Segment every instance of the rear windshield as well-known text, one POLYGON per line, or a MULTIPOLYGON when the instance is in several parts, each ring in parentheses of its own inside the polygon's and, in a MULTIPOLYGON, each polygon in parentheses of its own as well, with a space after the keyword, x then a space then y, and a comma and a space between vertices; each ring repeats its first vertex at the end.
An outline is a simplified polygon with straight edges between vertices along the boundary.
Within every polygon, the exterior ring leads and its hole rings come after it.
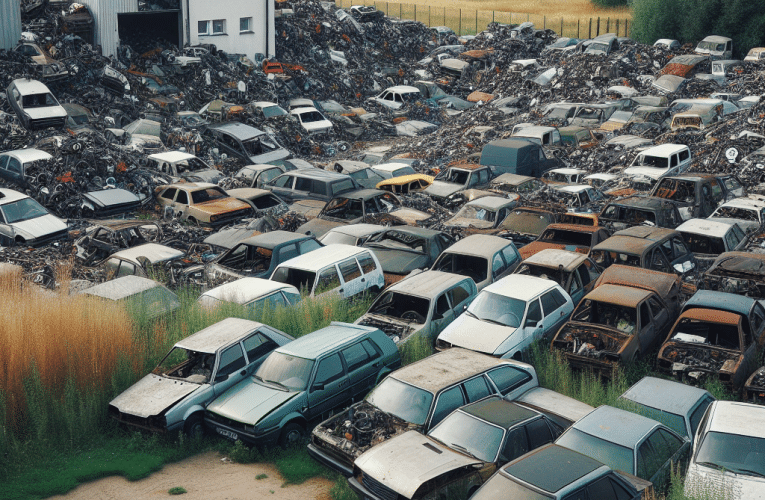
POLYGON ((276 270, 271 278, 274 281, 292 285, 301 291, 301 293, 310 293, 314 283, 316 275, 315 272, 285 267, 281 267, 276 270))
POLYGON ((367 402, 385 412, 396 416, 408 422, 423 426, 427 419, 432 401, 434 396, 429 392, 402 382, 391 377, 388 377, 366 397, 367 402))
POLYGON ((369 310, 369 313, 381 315, 396 318, 400 318, 409 312, 413 312, 417 315, 407 314, 406 318, 422 323, 427 318, 430 306, 430 301, 426 299, 393 291, 388 291, 377 300, 375 302, 369 310), (417 320, 422 318, 422 322, 417 320))
POLYGON ((191 193, 192 203, 197 204, 216 200, 228 198, 228 196, 221 188, 215 187, 211 187, 203 190, 195 191, 191 193))
POLYGON ((585 433, 575 428, 569 428, 555 443, 559 445, 581 453, 605 464, 613 469, 633 473, 633 463, 632 450, 627 448, 591 435, 585 433))
POLYGON ((718 255, 725 252, 724 240, 722 238, 684 232, 681 232, 684 240, 693 253, 708 254, 718 255))
POLYGON ((584 233, 575 231, 559 229, 553 229, 547 228, 540 238, 541 241, 553 242, 562 244, 588 247, 591 245, 592 237, 590 233, 584 233))

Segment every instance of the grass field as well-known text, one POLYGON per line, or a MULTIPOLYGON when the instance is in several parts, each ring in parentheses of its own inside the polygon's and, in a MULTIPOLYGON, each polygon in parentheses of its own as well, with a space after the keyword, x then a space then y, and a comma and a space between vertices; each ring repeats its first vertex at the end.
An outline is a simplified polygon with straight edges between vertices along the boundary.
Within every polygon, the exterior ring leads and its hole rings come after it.
POLYGON ((420 21, 430 26, 444 25, 451 28, 460 35, 474 34, 482 30, 491 22, 514 24, 530 21, 540 28, 544 27, 552 29, 560 35, 581 38, 598 35, 597 18, 601 19, 599 33, 613 32, 622 35, 626 35, 625 20, 629 23, 632 18, 631 8, 600 9, 587 0, 430 0, 410 1, 336 0, 337 5, 346 8, 360 3, 371 5, 391 16, 420 21))

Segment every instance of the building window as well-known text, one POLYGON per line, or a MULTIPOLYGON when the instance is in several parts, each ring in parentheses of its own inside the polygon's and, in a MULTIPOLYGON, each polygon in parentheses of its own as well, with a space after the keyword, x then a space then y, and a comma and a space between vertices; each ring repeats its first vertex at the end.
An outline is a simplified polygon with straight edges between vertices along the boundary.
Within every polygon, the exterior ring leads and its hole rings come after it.
POLYGON ((244 18, 240 18, 240 32, 252 32, 252 17, 246 17, 244 18))
POLYGON ((210 33, 209 31, 210 21, 198 21, 198 34, 202 35, 206 35, 210 33))
POLYGON ((217 20, 213 20, 212 22, 213 34, 225 34, 225 20, 221 19, 217 20))

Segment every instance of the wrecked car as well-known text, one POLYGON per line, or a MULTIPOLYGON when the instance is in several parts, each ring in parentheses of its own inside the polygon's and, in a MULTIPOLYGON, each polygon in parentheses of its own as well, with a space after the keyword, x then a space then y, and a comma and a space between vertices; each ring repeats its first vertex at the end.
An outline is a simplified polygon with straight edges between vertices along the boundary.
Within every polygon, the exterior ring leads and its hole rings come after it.
POLYGON ((302 200, 315 200, 325 203, 342 194, 362 189, 359 183, 351 177, 345 174, 317 169, 301 169, 285 173, 264 184, 263 188, 269 190, 289 203, 302 200))
POLYGON ((583 177, 587 174, 586 170, 571 168, 556 168, 547 171, 542 176, 542 180, 548 184, 562 184, 566 185, 571 184, 578 184, 582 182, 583 177))
POLYGON ((279 166, 266 164, 260 165, 247 165, 236 172, 233 177, 239 179, 244 180, 251 187, 264 189, 266 184, 286 171, 286 170, 283 166, 279 166))
POLYGON ((588 255, 591 248, 610 237, 611 233, 605 228, 598 226, 589 226, 577 224, 570 224, 554 223, 547 226, 537 240, 521 248, 520 253, 524 260, 545 249, 552 248, 572 251, 588 255))
POLYGON ((725 184, 723 176, 708 174, 686 174, 664 177, 657 183, 650 195, 679 202, 679 211, 684 220, 695 218, 705 218, 711 215, 720 204, 735 197, 744 195, 744 187, 739 183, 739 187, 734 191, 729 191, 725 184))
POLYGON ((351 402, 364 395, 390 372, 400 367, 401 361, 396 345, 378 329, 333 321, 329 326, 313 332, 274 350, 250 376, 238 379, 238 383, 221 394, 205 408, 205 425, 226 439, 264 446, 278 444, 284 446, 297 444, 304 438, 310 425, 340 411, 351 402))
POLYGON ((588 294, 593 288, 602 271, 600 267, 585 255, 562 249, 549 248, 540 251, 525 259, 516 269, 513 273, 534 276, 551 280, 559 284, 571 298, 574 305, 578 305, 584 295, 588 294))
POLYGON ((499 396, 489 396, 454 411, 425 435, 413 430, 397 436, 368 450, 354 461, 355 476, 349 479, 350 488, 365 497, 382 500, 395 493, 397 499, 425 498, 441 494, 470 496, 501 465, 554 440, 572 423, 504 399, 499 396))
POLYGON ((221 151, 251 164, 280 164, 281 161, 290 157, 291 153, 282 147, 272 135, 250 126, 236 122, 228 122, 211 125, 204 131, 204 135, 214 141, 221 151))
POLYGON ((501 237, 511 239, 519 249, 528 244, 536 240, 546 227, 560 219, 560 211, 541 207, 533 207, 523 206, 515 209, 509 214, 496 230, 496 234, 501 237))
POLYGON ((363 188, 370 189, 375 189, 378 183, 384 181, 384 177, 375 171, 372 166, 360 161, 340 160, 335 162, 331 169, 337 172, 348 175, 356 180, 363 188))
POLYGON ((351 406, 349 410, 329 418, 314 428, 308 448, 309 454, 319 462, 349 477, 354 475, 353 462, 367 450, 409 430, 425 433, 434 427, 453 411, 463 405, 493 394, 500 395, 509 402, 539 384, 533 366, 513 360, 502 360, 463 349, 454 348, 410 364, 391 373, 362 401, 351 406))
POLYGON ((160 207, 170 210, 172 214, 191 223, 196 223, 212 227, 219 227, 236 221, 252 214, 253 210, 249 204, 232 197, 219 187, 211 183, 193 182, 186 182, 157 187, 156 200, 160 207))
POLYGON ((247 203, 252 207, 255 217, 262 217, 266 215, 278 215, 288 211, 288 207, 286 203, 274 194, 267 190, 255 188, 235 188, 226 190, 226 194, 236 199, 247 203))
POLYGON ((269 278, 278 265, 298 255, 302 255, 322 247, 312 236, 277 230, 250 237, 240 242, 205 266, 205 277, 210 283, 214 283, 246 277, 269 278))
POLYGON ((433 183, 435 177, 423 174, 413 174, 395 177, 378 182, 375 187, 381 190, 388 191, 395 194, 409 194, 423 191, 433 183))
POLYGON ((13 50, 18 53, 29 58, 32 63, 34 71, 37 77, 44 81, 52 81, 64 79, 70 76, 69 71, 65 65, 55 60, 39 46, 35 43, 29 42, 22 42, 13 50))
POLYGON ((481 197, 468 202, 450 219, 444 222, 444 227, 453 230, 459 229, 464 230, 469 233, 471 229, 492 229, 497 227, 513 209, 519 204, 520 196, 517 194, 509 194, 508 197, 488 196, 481 197))
POLYGON ((426 338, 429 345, 443 329, 457 318, 473 300, 477 292, 475 284, 471 278, 439 271, 426 271, 401 280, 389 287, 375 300, 366 313, 354 323, 380 328, 399 345, 417 336, 426 338))
POLYGON ((170 176, 173 182, 178 182, 182 180, 190 182, 203 182, 215 184, 219 182, 224 176, 223 172, 210 166, 202 160, 193 155, 180 151, 168 151, 170 152, 153 154, 147 157, 149 167, 170 176))
POLYGON ((648 353, 664 338, 671 327, 678 307, 680 282, 677 276, 648 270, 639 270, 618 265, 609 267, 600 277, 594 289, 583 298, 567 323, 559 330, 552 340, 551 350, 560 350, 572 367, 592 370, 604 377, 610 378, 617 364, 635 360, 648 353))
POLYGON ((236 304, 241 306, 249 312, 261 312, 267 309, 272 311, 277 308, 298 304, 302 299, 299 290, 292 286, 262 278, 246 277, 213 288, 200 295, 196 302, 204 309, 215 309, 224 304, 236 304))
POLYGON ((393 162, 388 163, 380 163, 372 165, 372 169, 378 174, 385 179, 390 179, 403 176, 416 175, 417 173, 411 166, 405 163, 393 162))
POLYGON ((316 249, 306 254, 294 257, 278 265, 271 276, 272 280, 289 284, 300 290, 302 294, 314 297, 338 295, 342 299, 353 297, 365 293, 377 294, 385 286, 385 279, 379 262, 373 253, 366 249, 348 245, 334 244, 316 249))
POLYGON ((167 315, 180 308, 181 304, 178 296, 159 283, 151 279, 138 276, 124 276, 119 278, 92 286, 78 292, 78 294, 94 297, 126 305, 128 311, 139 314, 147 319, 152 320, 167 315))
POLYGON ((12 81, 6 90, 7 102, 15 113, 24 127, 30 130, 39 130, 49 128, 63 128, 66 122, 67 116, 66 110, 61 106, 46 85, 38 81, 29 79, 18 79, 12 81))
POLYGON ((589 129, 579 126, 567 126, 565 127, 559 127, 560 139, 562 145, 572 147, 578 149, 587 149, 596 145, 599 141, 589 129))
POLYGON ((398 226, 366 240, 362 246, 372 250, 381 264, 385 275, 386 285, 398 281, 411 272, 417 269, 423 269, 431 267, 439 255, 454 242, 454 238, 446 233, 430 229, 406 226, 398 226))
POLYGON ((702 281, 701 288, 705 289, 731 293, 749 297, 760 300, 765 298, 765 254, 750 252, 737 251, 721 253, 704 275, 702 281))
POLYGON ((155 266, 167 266, 181 261, 185 255, 182 251, 163 245, 155 243, 146 243, 119 250, 108 257, 104 262, 102 266, 106 273, 107 280, 132 275, 155 278, 154 273, 155 266))
POLYGON ((715 378, 731 390, 739 390, 749 376, 759 365, 765 340, 765 308, 755 299, 718 291, 700 290, 685 304, 680 315, 659 351, 658 366, 661 371, 688 383, 702 383, 708 378, 715 378))
POLYGON ((492 172, 488 167, 474 164, 460 164, 443 170, 436 176, 432 184, 427 188, 423 192, 437 202, 443 204, 452 204, 456 203, 455 196, 461 191, 468 189, 479 189, 487 186, 492 176, 492 172))
POLYGON ((444 250, 433 265, 431 269, 470 277, 475 282, 478 292, 486 286, 513 272, 520 262, 521 257, 514 244, 506 239, 495 236, 480 234, 473 234, 458 241, 444 250))
POLYGON ((522 138, 513 138, 494 140, 485 145, 481 152, 480 165, 489 166, 494 176, 509 173, 540 178, 544 172, 550 169, 563 166, 562 162, 556 158, 548 159, 541 145, 522 138))
POLYGON ((92 266, 100 264, 107 258, 120 250, 150 242, 155 242, 161 239, 162 233, 160 226, 155 222, 144 220, 129 220, 119 219, 117 220, 103 220, 95 222, 87 228, 84 235, 75 240, 74 245, 76 249, 76 258, 82 261, 85 265, 92 266))
POLYGON ((730 59, 732 56, 732 39, 727 37, 716 35, 709 35, 699 42, 695 49, 695 53, 709 56, 712 60, 725 59, 730 59))
POLYGON ((342 244, 356 246, 360 246, 370 237, 378 234, 386 230, 386 226, 374 224, 365 224, 350 224, 333 228, 328 231, 318 239, 323 245, 336 244, 342 244))
POLYGON ((436 349, 440 351, 457 347, 468 349, 503 358, 522 359, 526 351, 534 341, 546 338, 567 321, 574 307, 571 299, 555 281, 528 275, 512 274, 484 288, 472 302, 464 313, 440 333, 436 342, 436 349))
POLYGON ((721 253, 742 249, 748 241, 745 234, 735 221, 729 220, 690 219, 677 227, 689 249, 693 252, 702 269, 708 267, 721 253))
POLYGON ((30 148, 3 152, 0 156, 0 177, 25 188, 29 187, 29 182, 35 179, 28 173, 33 169, 40 170, 39 164, 53 158, 49 153, 38 149, 30 148))
POLYGON ((688 146, 679 144, 662 144, 662 145, 649 148, 639 153, 631 165, 622 171, 627 176, 643 175, 657 179, 666 176, 674 176, 685 172, 690 166, 692 160, 691 153, 688 146))
POLYGON ((745 401, 761 404, 765 404, 765 365, 752 374, 744 385, 743 392, 745 401))
POLYGON ((16 245, 37 247, 42 246, 57 240, 69 238, 68 223, 54 215, 32 198, 18 191, 0 188, 0 246, 8 247, 16 245))
POLYGON ((592 248, 590 256, 597 264, 604 268, 608 267, 612 264, 617 264, 654 270, 664 273, 676 273, 682 276, 695 268, 696 262, 692 252, 688 248, 681 235, 677 231, 649 226, 635 226, 614 233, 611 237, 592 248))
POLYGON ((170 432, 180 430, 191 436, 203 434, 203 413, 206 406, 224 391, 251 375, 273 350, 294 340, 289 335, 257 322, 236 318, 227 318, 204 329, 176 343, 152 372, 111 401, 109 405, 109 415, 119 422, 130 426, 157 432, 170 432))
POLYGON ((523 196, 530 196, 544 189, 546 184, 534 177, 512 174, 503 174, 490 181, 489 185, 487 189, 505 193, 517 193, 523 196))
POLYGON ((602 225, 618 230, 640 225, 649 224, 654 226, 672 229, 681 224, 683 220, 680 214, 678 203, 673 200, 655 197, 641 196, 630 196, 609 203, 604 207, 599 216, 599 220, 602 225))
MULTIPOLYGON (((710 220, 727 221, 736 222, 746 233, 758 230, 765 222, 765 199, 760 195, 750 195, 746 197, 740 197, 727 201, 719 206, 708 218, 710 220)), ((741 187, 741 182, 733 176, 731 176, 724 180, 725 184, 730 184, 731 190, 735 190, 741 187)))

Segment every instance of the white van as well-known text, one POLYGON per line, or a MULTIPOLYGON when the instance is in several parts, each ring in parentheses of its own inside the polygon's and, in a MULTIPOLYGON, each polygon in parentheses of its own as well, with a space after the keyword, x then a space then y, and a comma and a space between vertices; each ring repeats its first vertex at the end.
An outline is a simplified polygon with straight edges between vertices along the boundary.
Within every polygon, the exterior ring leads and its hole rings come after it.
POLYGON ((687 171, 690 166, 692 158, 688 146, 680 144, 664 144, 643 150, 635 159, 630 167, 626 168, 623 173, 628 176, 645 176, 654 179, 658 179, 665 176, 676 175, 687 171))
POLYGON ((338 293, 341 298, 353 297, 368 290, 375 294, 384 288, 384 277, 381 265, 374 253, 367 249, 343 244, 332 244, 286 261, 276 268, 270 279, 293 286, 312 297, 325 296, 338 293))

